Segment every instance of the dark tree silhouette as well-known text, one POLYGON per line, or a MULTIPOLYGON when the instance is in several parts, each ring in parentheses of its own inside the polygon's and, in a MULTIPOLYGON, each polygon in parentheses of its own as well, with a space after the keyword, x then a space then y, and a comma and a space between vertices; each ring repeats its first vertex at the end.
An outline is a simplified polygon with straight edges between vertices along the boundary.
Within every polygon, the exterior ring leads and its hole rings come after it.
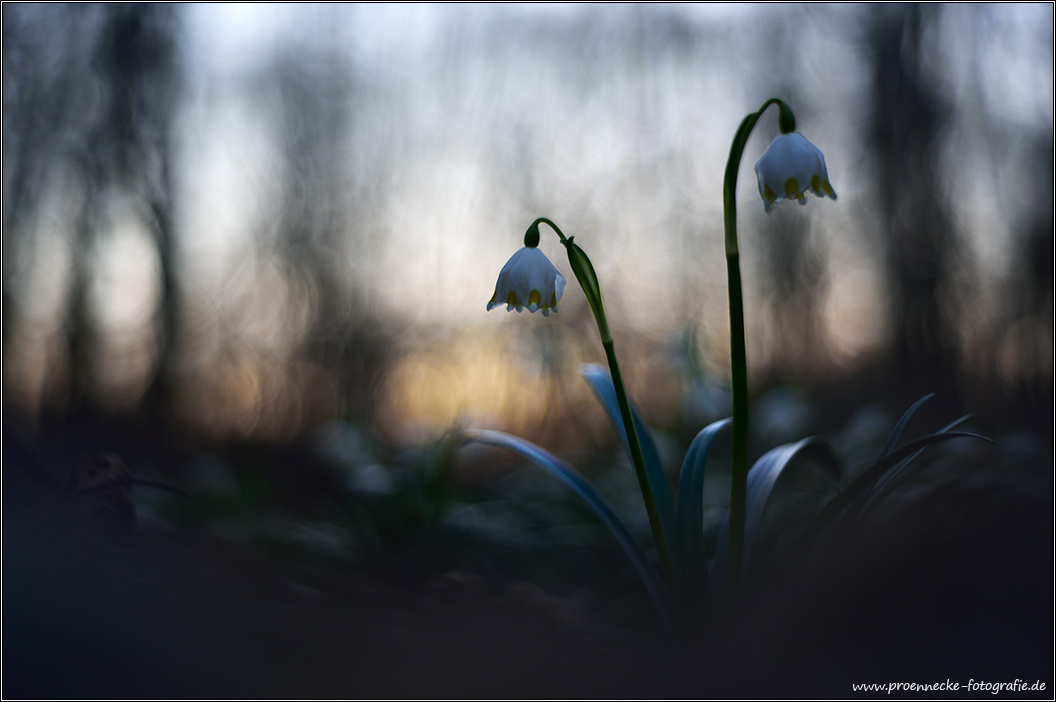
POLYGON ((156 360, 148 392, 153 407, 164 407, 164 369, 169 365, 177 332, 178 301, 171 179, 171 129, 179 84, 176 60, 177 25, 174 7, 156 5, 58 6, 4 6, 4 94, 14 96, 5 106, 5 143, 14 147, 5 187, 4 244, 4 345, 6 350, 17 313, 16 298, 24 293, 24 270, 32 265, 34 228, 50 188, 66 187, 59 196, 79 203, 71 228, 72 258, 64 326, 70 410, 90 404, 92 360, 98 342, 89 290, 96 263, 93 252, 100 237, 106 237, 103 206, 115 190, 129 197, 139 218, 154 235, 160 270, 160 298, 156 336, 156 360))
POLYGON ((937 138, 949 114, 949 107, 941 103, 936 90, 923 75, 923 31, 925 22, 938 20, 943 8, 914 5, 883 6, 874 8, 871 28, 875 64, 873 141, 881 195, 883 227, 888 244, 887 259, 891 287, 890 312, 893 322, 895 375, 901 385, 903 397, 914 397, 933 391, 952 404, 957 405, 958 355, 956 345, 956 301, 946 294, 949 281, 951 250, 957 240, 941 197, 937 138))

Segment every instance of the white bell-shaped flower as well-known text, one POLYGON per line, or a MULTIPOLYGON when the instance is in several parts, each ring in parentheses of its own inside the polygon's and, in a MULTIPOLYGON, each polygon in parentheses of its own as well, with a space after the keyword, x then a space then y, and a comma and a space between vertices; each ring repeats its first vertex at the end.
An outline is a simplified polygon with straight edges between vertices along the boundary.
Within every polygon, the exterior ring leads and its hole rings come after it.
POLYGON ((547 317, 552 310, 555 314, 566 284, 565 278, 539 249, 534 247, 524 247, 517 251, 509 260, 500 272, 494 294, 487 306, 488 312, 497 305, 506 304, 508 312, 515 309, 520 313, 526 306, 530 312, 540 311, 547 317))
POLYGON ((758 181, 759 191, 764 201, 765 212, 770 213, 774 207, 786 199, 794 199, 805 206, 807 192, 811 192, 820 197, 827 196, 835 200, 837 196, 829 181, 824 157, 820 150, 798 132, 779 135, 770 145, 754 166, 758 181))

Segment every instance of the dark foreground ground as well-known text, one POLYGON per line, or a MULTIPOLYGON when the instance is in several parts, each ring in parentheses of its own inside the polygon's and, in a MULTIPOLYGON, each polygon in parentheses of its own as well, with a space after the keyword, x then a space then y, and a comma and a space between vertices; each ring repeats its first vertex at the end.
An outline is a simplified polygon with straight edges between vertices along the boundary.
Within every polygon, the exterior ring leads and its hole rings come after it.
MULTIPOLYGON (((997 698, 1053 698, 1053 520, 1051 498, 1031 492, 968 487, 937 492, 868 530, 844 536, 809 567, 776 571, 751 593, 742 612, 718 616, 701 639, 673 641, 646 621, 612 614, 620 609, 608 594, 549 592, 527 578, 513 581, 447 565, 421 550, 398 554, 399 568, 383 563, 348 573, 295 573, 250 548, 204 533, 128 518, 120 488, 43 501, 16 483, 5 497, 3 568, 3 697, 8 698, 411 698, 884 697, 852 692, 852 682, 1045 682, 1046 691, 997 694, 997 698)), ((13 471, 31 469, 5 444, 5 491, 13 471)), ((925 697, 994 698, 990 693, 961 691, 925 697)))

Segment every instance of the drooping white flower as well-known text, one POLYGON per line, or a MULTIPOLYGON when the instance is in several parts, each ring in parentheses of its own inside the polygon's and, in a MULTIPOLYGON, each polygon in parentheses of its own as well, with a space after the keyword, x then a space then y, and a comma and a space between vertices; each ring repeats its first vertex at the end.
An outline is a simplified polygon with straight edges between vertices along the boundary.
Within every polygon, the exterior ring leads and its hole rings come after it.
POLYGON ((837 196, 829 182, 824 157, 820 150, 797 132, 777 136, 754 166, 758 181, 759 191, 764 201, 765 212, 770 213, 774 207, 786 199, 796 199, 801 206, 806 204, 806 193, 811 192, 820 197, 826 195, 835 200, 837 196))
POLYGON ((524 247, 517 251, 509 260, 500 272, 494 294, 487 306, 488 312, 497 305, 506 304, 508 312, 515 309, 520 313, 525 306, 531 312, 540 311, 547 317, 552 310, 555 314, 566 284, 565 278, 539 249, 534 247, 524 247))

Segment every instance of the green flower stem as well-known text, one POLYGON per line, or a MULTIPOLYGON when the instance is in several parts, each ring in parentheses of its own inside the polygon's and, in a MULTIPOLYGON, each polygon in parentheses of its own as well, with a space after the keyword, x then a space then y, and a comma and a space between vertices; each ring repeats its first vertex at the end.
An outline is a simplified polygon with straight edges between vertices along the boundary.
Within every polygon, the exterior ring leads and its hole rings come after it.
POLYGON ((556 224, 541 216, 529 228, 525 239, 538 241, 538 224, 545 223, 556 232, 566 249, 571 267, 584 292, 595 318, 606 355, 634 466, 645 504, 653 536, 659 555, 664 574, 676 602, 680 601, 680 590, 669 545, 663 529, 652 486, 649 479, 641 446, 614 348, 614 343, 603 307, 599 282, 590 260, 579 246, 573 242, 574 237, 566 238, 556 224))
POLYGON ((727 261, 731 346, 731 364, 733 397, 732 458, 729 521, 729 535, 726 576, 728 593, 733 597, 739 592, 742 573, 748 467, 747 456, 749 413, 744 315, 736 221, 736 186, 740 163, 747 140, 763 112, 773 103, 779 106, 779 127, 782 133, 795 132, 795 120, 792 112, 783 101, 773 98, 766 101, 757 112, 749 114, 741 123, 733 140, 725 172, 723 189, 725 250, 727 261))

